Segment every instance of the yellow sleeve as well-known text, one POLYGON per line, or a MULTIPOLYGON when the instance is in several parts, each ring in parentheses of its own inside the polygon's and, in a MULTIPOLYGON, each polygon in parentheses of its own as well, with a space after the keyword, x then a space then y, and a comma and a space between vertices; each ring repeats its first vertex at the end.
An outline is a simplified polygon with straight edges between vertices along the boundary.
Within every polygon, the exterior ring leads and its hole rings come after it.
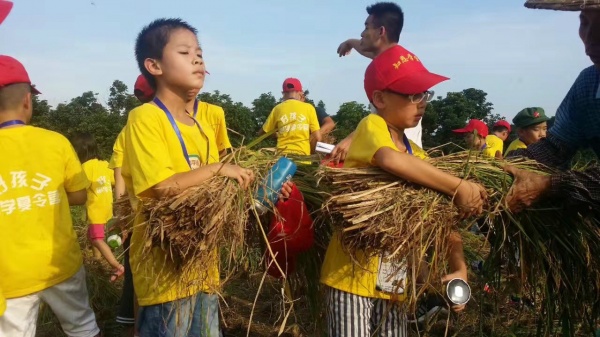
POLYGON ((278 107, 275 107, 269 115, 263 126, 263 132, 268 133, 277 128, 277 122, 276 118, 277 112, 278 107))
POLYGON ((129 173, 131 177, 134 193, 137 196, 159 183, 167 179, 176 173, 172 165, 168 150, 168 145, 163 137, 163 129, 158 115, 147 109, 139 108, 131 111, 125 133, 125 154, 129 167, 129 173))
POLYGON ((416 144, 410 140, 409 141, 413 154, 413 156, 415 156, 422 159, 428 159, 429 157, 426 151, 425 151, 420 147, 416 144))
POLYGON ((123 159, 124 145, 125 147, 124 140, 124 133, 125 135, 124 128, 119 134, 113 146, 113 151, 109 164, 109 168, 113 169, 115 168, 122 167, 123 159))
POLYGON ((86 189, 90 186, 90 183, 86 176, 86 175, 78 158, 75 151, 71 145, 66 139, 63 140, 66 142, 65 147, 65 172, 64 187, 67 192, 74 192, 86 189))
POLYGON ((228 137, 228 133, 226 124, 225 113, 221 107, 216 106, 214 107, 215 111, 214 112, 218 119, 218 131, 215 135, 218 146, 219 152, 232 147, 230 141, 228 137))
POLYGON ((399 151, 393 142, 384 119, 377 115, 373 114, 364 118, 357 127, 354 138, 348 152, 345 164, 346 167, 356 167, 372 165, 372 161, 375 154, 378 150, 384 147, 388 147, 394 150, 399 151))
POLYGON ((1 288, 0 291, 0 317, 4 314, 6 307, 6 300, 3 294, 1 288))
POLYGON ((312 105, 308 104, 309 106, 309 125, 310 131, 311 133, 320 130, 320 126, 318 118, 316 112, 316 110, 312 105))

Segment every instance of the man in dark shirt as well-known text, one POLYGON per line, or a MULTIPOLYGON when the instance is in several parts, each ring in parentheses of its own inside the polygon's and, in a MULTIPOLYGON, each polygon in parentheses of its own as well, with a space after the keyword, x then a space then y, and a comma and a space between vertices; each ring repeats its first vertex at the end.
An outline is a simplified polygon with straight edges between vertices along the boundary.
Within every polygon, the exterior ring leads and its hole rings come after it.
MULTIPOLYGON (((548 137, 524 149, 513 151, 510 156, 520 155, 528 157, 551 167, 566 169, 577 151, 590 147, 600 159, 600 3, 586 4, 582 1, 581 6, 579 34, 584 44, 586 53, 594 64, 582 71, 557 110, 555 124, 548 132, 548 137)), ((569 170, 549 176, 544 176, 520 170, 508 166, 506 170, 516 178, 507 200, 509 207, 516 212, 520 211, 542 197, 561 198, 567 206, 582 211, 591 210, 600 212, 600 166, 594 166, 579 172, 569 170)))

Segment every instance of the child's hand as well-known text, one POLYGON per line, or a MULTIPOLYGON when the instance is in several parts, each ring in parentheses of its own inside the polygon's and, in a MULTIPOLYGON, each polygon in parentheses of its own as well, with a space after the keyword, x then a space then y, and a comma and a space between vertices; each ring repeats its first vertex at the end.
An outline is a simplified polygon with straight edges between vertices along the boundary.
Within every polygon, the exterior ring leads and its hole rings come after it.
MULTIPOLYGON (((468 283, 468 277, 466 268, 459 270, 444 276, 442 279, 442 283, 445 284, 452 280, 453 279, 458 278, 463 280, 468 283)), ((463 304, 461 305, 452 305, 451 309, 455 312, 462 312, 466 306, 467 305, 463 304)))
POLYGON ((124 274, 125 270, 124 271, 124 266, 119 264, 113 271, 113 272, 111 275, 110 280, 111 282, 115 282, 118 279, 124 274))
POLYGON ((280 192, 279 197, 279 201, 283 201, 287 200, 290 196, 292 192, 294 184, 290 181, 286 181, 283 185, 280 192))
POLYGON ((453 202, 459 210, 460 218, 466 218, 472 216, 481 214, 483 211, 483 206, 487 199, 487 193, 481 185, 466 181, 467 180, 462 180, 456 191, 453 202))
POLYGON ((221 175, 237 180, 242 188, 246 189, 255 178, 253 171, 248 169, 243 168, 237 165, 229 164, 223 164, 221 168, 218 172, 221 175))

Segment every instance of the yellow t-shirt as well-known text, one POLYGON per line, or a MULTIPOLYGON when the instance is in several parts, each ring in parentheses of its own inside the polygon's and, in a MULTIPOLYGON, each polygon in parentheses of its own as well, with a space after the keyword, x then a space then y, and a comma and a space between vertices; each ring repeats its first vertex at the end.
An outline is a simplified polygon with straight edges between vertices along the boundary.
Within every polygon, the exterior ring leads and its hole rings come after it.
POLYGON ((217 147, 219 152, 232 147, 228 136, 224 111, 221 107, 204 102, 198 102, 197 116, 197 120, 202 122, 211 127, 215 135, 217 147))
POLYGON ((289 154, 310 155, 310 134, 320 129, 318 120, 315 108, 310 104, 293 99, 289 99, 275 106, 268 117, 262 129, 267 133, 273 130, 277 130, 277 148, 284 153, 289 154))
POLYGON ((6 298, 22 297, 48 288, 66 280, 75 274, 81 268, 82 262, 80 247, 72 223, 69 205, 66 192, 73 192, 86 189, 90 184, 85 175, 75 152, 68 140, 58 133, 30 126, 0 129, 0 148, 2 152, 0 162, 0 286, 6 298))
POLYGON ((113 197, 112 188, 114 184, 114 172, 108 168, 108 162, 96 159, 92 159, 85 162, 82 166, 91 185, 87 190, 87 197, 86 208, 87 220, 89 224, 105 224, 113 217, 112 208, 113 197))
POLYGON ((491 134, 486 137, 486 146, 483 151, 483 154, 487 156, 495 158, 496 154, 498 151, 502 154, 503 154, 504 142, 500 138, 495 135, 491 134))
POLYGON ((113 152, 109 164, 108 168, 113 169, 122 167, 123 161, 124 152, 125 144, 125 133, 123 128, 119 134, 113 146, 113 152))
POLYGON ((517 139, 512 142, 511 143, 507 149, 506 153, 508 154, 510 152, 519 149, 526 149, 527 147, 527 145, 519 139, 517 139))
MULTIPOLYGON (((125 153, 122 170, 122 174, 127 187, 138 197, 157 184, 177 173, 190 171, 190 167, 184 157, 181 144, 166 114, 154 104, 146 103, 130 112, 125 131, 125 153)), ((143 234, 146 229, 143 218, 140 214, 135 220, 131 242, 130 256, 135 290, 140 305, 146 306, 168 302, 190 296, 199 292, 210 292, 219 286, 219 277, 218 262, 215 258, 214 264, 207 266, 199 266, 197 275, 183 275, 175 271, 166 260, 166 255, 160 248, 154 248, 148 255, 143 255, 143 234)), ((197 125, 191 126, 176 122, 186 147, 192 167, 218 162, 219 156, 214 134, 211 128, 203 126, 203 134, 197 125)))
POLYGON ((0 291, 0 318, 3 315, 6 309, 6 300, 3 294, 1 288, 0 291))
MULTIPOLYGON (((386 299, 390 299, 390 294, 376 290, 378 270, 380 261, 379 257, 367 258, 363 251, 355 254, 358 259, 355 263, 351 256, 344 250, 339 237, 340 233, 336 232, 333 236, 327 250, 321 272, 321 282, 328 286, 350 293, 365 297, 386 299)), ((356 128, 355 135, 344 163, 344 167, 366 167, 373 166, 373 157, 379 149, 386 147, 399 151, 392 139, 387 125, 384 119, 376 114, 371 114, 362 120, 356 128)), ((413 155, 423 159, 427 158, 426 152, 409 140, 413 155)), ((403 295, 398 298, 403 299, 403 295)))

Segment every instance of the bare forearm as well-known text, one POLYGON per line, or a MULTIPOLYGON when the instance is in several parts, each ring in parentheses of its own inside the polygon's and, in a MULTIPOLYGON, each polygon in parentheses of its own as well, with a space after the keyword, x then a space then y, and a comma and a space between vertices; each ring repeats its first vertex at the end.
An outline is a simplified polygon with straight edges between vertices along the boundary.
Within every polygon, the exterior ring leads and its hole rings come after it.
POLYGON ((115 190, 115 199, 117 200, 124 196, 126 192, 126 189, 124 180, 121 174, 121 168, 119 167, 114 169, 115 190))
POLYGON ((106 260, 109 264, 115 268, 119 268, 120 264, 116 259, 110 248, 104 240, 98 239, 94 239, 96 240, 91 240, 91 242, 92 246, 99 250, 102 255, 106 260))
POLYGON ((396 176, 419 185, 438 191, 449 196, 453 196, 461 182, 461 179, 444 172, 436 168, 427 162, 423 160, 408 154, 395 151, 390 148, 382 148, 375 154, 374 159, 377 165, 384 170, 396 176))
POLYGON ((447 239, 449 248, 447 258, 449 264, 450 272, 453 273, 459 271, 466 271, 466 262, 465 264, 463 245, 462 239, 459 233, 455 231, 450 233, 447 239))
POLYGON ((69 203, 69 205, 73 206, 78 205, 83 205, 86 203, 87 199, 87 191, 84 189, 79 191, 71 192, 67 192, 67 196, 69 203))
POLYGON ((151 190, 156 198, 162 198, 176 195, 190 187, 199 185, 216 175, 222 167, 223 163, 217 163, 204 166, 192 171, 177 173, 165 180, 155 185, 151 190))
POLYGON ((335 122, 330 118, 332 117, 329 117, 325 119, 325 121, 321 127, 321 129, 320 130, 322 135, 327 134, 333 130, 335 126, 335 122))
POLYGON ((375 57, 374 53, 372 52, 367 51, 361 46, 360 41, 359 39, 351 39, 349 40, 348 40, 354 49, 360 54, 365 57, 372 59, 375 57))

